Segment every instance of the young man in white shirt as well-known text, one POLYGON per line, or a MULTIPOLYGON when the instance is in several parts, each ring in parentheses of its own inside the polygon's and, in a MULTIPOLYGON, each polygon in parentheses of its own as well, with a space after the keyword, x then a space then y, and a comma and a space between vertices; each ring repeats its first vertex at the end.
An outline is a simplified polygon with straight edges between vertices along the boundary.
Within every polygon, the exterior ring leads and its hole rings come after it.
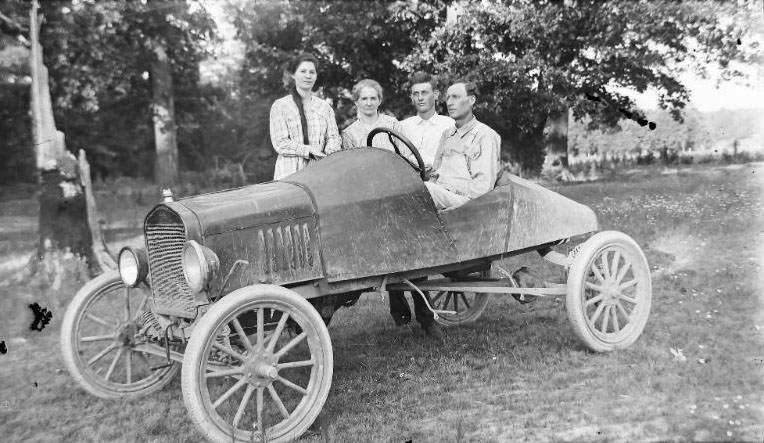
MULTIPOLYGON (((415 146, 420 153, 428 173, 432 170, 433 162, 442 136, 445 131, 455 129, 455 123, 452 118, 437 114, 435 107, 439 94, 433 77, 429 74, 420 71, 413 74, 410 80, 410 90, 412 103, 418 114, 401 121, 403 133, 415 146)), ((435 322, 432 314, 419 294, 412 294, 416 319, 429 337, 442 340, 442 333, 435 322)), ((390 312, 396 324, 400 326, 410 323, 411 319, 411 312, 403 291, 390 291, 390 312)))
POLYGON ((455 122, 451 117, 440 115, 436 112, 435 105, 439 97, 439 92, 436 87, 434 78, 430 75, 421 71, 414 73, 410 80, 410 90, 412 103, 418 114, 402 121, 401 124, 404 134, 418 149, 427 169, 431 169, 439 143, 444 130, 455 127, 455 122))

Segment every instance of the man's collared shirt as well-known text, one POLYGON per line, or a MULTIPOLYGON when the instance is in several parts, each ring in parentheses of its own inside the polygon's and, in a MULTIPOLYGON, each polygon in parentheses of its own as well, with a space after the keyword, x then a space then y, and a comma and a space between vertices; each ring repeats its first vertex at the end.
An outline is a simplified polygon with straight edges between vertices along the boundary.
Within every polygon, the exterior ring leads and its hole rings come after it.
POLYGON ((474 117, 460 128, 454 128, 443 133, 433 165, 436 175, 435 182, 455 193, 470 198, 475 198, 493 189, 500 169, 500 152, 501 140, 498 133, 474 117))
POLYGON ((453 119, 449 117, 440 115, 436 113, 428 119, 423 119, 417 115, 407 118, 401 122, 404 135, 410 140, 419 151, 426 167, 432 167, 442 134, 445 130, 454 128, 455 124, 453 119))

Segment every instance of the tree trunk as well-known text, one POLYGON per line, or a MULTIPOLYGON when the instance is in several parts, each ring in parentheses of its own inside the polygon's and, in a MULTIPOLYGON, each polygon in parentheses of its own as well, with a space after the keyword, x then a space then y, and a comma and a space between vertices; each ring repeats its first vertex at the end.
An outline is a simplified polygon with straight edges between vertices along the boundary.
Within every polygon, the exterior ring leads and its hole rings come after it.
POLYGON ((502 144, 508 147, 510 160, 520 166, 520 171, 521 175, 528 177, 538 176, 542 169, 544 158, 544 125, 543 121, 539 121, 530 131, 520 131, 515 128, 503 128, 501 135, 504 141, 502 144))
POLYGON ((93 259, 92 238, 91 228, 88 223, 87 203, 82 184, 77 160, 65 147, 64 134, 56 129, 53 114, 48 82, 47 68, 43 64, 42 48, 39 42, 38 4, 35 0, 31 9, 30 34, 31 45, 30 64, 32 80, 31 90, 32 130, 40 188, 39 199, 39 241, 36 254, 30 264, 30 272, 35 275, 35 282, 43 287, 51 306, 58 307, 65 302, 59 291, 63 282, 67 280, 81 280, 87 278, 88 270, 98 272, 100 268, 98 261, 93 259))
POLYGON ((38 258, 42 259, 50 250, 61 250, 90 259, 92 246, 92 235, 87 222, 87 205, 83 189, 76 175, 65 174, 58 170, 40 171, 39 218, 39 233, 38 258))
POLYGON ((84 150, 80 150, 78 158, 78 169, 81 183, 83 188, 86 204, 86 212, 88 220, 89 231, 91 232, 91 240, 92 248, 90 251, 92 254, 91 267, 97 266, 101 272, 107 269, 117 269, 118 267, 114 258, 108 250, 102 233, 97 215, 98 214, 92 188, 90 169, 84 150))
POLYGON ((30 32, 32 43, 30 62, 32 77, 31 103, 33 123, 33 139, 36 150, 36 159, 40 182, 40 196, 38 258, 42 260, 50 250, 67 250, 76 255, 87 257, 91 246, 91 234, 88 226, 85 199, 81 185, 78 180, 77 163, 72 154, 65 150, 64 134, 56 130, 49 91, 47 68, 43 65, 42 48, 39 42, 39 27, 37 13, 37 2, 32 7, 30 32))
POLYGON ((550 115, 548 119, 548 132, 546 140, 546 145, 547 153, 545 163, 545 167, 557 167, 568 168, 568 122, 569 118, 568 109, 565 109, 564 111, 550 115))
POLYGON ((169 61, 164 46, 157 41, 154 47, 155 57, 151 67, 151 72, 153 95, 153 117, 156 151, 156 161, 154 171, 155 183, 162 187, 172 187, 178 182, 178 156, 172 79, 169 61))

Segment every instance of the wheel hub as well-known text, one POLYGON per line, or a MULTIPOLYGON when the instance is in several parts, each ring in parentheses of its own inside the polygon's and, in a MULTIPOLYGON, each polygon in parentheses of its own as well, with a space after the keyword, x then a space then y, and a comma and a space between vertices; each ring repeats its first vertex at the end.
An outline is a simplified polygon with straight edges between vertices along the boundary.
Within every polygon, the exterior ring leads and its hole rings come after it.
POLYGON ((277 359, 272 352, 269 352, 261 347, 257 347, 254 351, 251 356, 248 356, 242 367, 245 376, 249 384, 258 387, 264 387, 269 385, 278 378, 278 370, 275 365, 277 363, 277 359))
POLYGON ((133 346, 135 334, 137 333, 137 329, 134 323, 130 322, 126 322, 119 325, 116 329, 115 337, 115 341, 120 343, 124 346, 133 346))
POLYGON ((605 282, 603 285, 603 302, 609 305, 613 305, 619 300, 620 296, 620 290, 618 286, 612 282, 605 282))

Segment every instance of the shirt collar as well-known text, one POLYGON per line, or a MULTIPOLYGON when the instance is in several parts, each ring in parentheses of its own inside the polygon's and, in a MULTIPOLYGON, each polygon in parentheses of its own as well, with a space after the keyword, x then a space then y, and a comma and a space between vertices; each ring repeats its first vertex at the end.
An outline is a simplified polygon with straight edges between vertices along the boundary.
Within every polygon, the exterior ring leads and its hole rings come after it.
POLYGON ((310 107, 315 110, 319 110, 321 107, 323 99, 315 95, 312 95, 311 98, 310 103, 310 107))
POLYGON ((362 121, 358 113, 356 115, 355 121, 359 126, 376 128, 377 127, 384 126, 387 121, 386 118, 388 117, 384 114, 378 112, 378 117, 376 121, 369 125, 362 121))
POLYGON ((465 124, 461 128, 456 128, 451 132, 451 136, 457 135, 461 138, 463 137, 473 129, 474 129, 478 122, 474 114, 471 119, 465 124))
POLYGON ((414 117, 414 121, 416 125, 420 125, 424 122, 429 122, 433 124, 435 124, 437 121, 441 116, 436 112, 430 118, 425 120, 420 116, 417 113, 414 117))

